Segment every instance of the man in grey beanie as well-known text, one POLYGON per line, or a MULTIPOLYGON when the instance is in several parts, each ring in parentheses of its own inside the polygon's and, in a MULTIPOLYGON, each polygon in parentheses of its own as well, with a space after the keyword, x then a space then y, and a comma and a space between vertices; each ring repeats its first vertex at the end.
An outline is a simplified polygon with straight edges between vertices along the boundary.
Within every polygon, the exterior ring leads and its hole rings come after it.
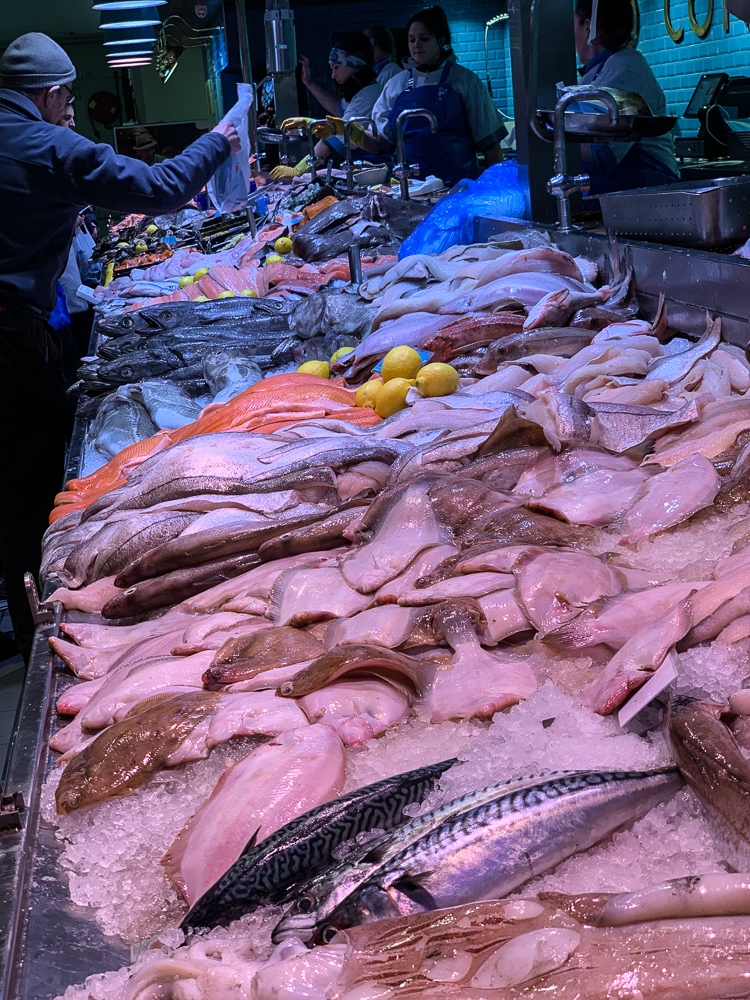
POLYGON ((42 537, 54 497, 61 484, 65 446, 65 398, 59 343, 47 322, 56 300, 56 284, 66 265, 79 207, 88 203, 119 212, 153 215, 178 209, 192 198, 230 154, 240 149, 239 135, 230 123, 222 122, 176 157, 155 167, 116 154, 108 144, 95 144, 70 129, 57 126, 72 95, 75 68, 64 50, 48 36, 33 31, 11 42, 0 60, 0 189, 4 194, 0 219, 0 465, 6 477, 0 496, 0 557, 10 611, 19 648, 27 658, 34 630, 22 580, 26 571, 38 574, 42 537))

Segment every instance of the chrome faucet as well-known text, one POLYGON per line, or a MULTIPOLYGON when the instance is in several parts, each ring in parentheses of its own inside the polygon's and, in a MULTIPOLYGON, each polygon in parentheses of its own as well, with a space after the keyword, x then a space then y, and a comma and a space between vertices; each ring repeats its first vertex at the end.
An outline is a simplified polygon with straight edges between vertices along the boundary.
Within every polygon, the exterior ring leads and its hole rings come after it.
POLYGON ((326 126, 330 135, 331 129, 331 124, 325 119, 310 121, 307 126, 307 131, 309 146, 309 152, 308 161, 311 172, 311 179, 314 183, 317 179, 317 168, 324 166, 324 159, 316 159, 315 152, 316 138, 314 134, 314 129, 318 126, 326 126))
POLYGON ((396 120, 396 139, 399 162, 392 173, 399 179, 402 200, 409 200, 408 178, 418 171, 416 167, 407 163, 403 130, 405 121, 411 117, 423 117, 428 119, 432 134, 438 130, 437 120, 433 112, 426 109, 407 109, 399 114, 396 120))
POLYGON ((345 121, 343 134, 344 140, 347 183, 346 191, 351 194, 354 190, 352 149, 351 145, 350 128, 353 123, 370 125, 374 138, 378 138, 378 132, 376 124, 372 118, 363 116, 359 117, 354 117, 345 121))
POLYGON ((590 185, 590 179, 588 174, 571 175, 567 174, 567 157, 565 131, 565 111, 570 104, 578 101, 595 100, 605 104, 608 110, 610 124, 615 128, 619 122, 619 109, 613 96, 604 89, 578 87, 575 91, 564 93, 557 102, 554 111, 554 166, 555 174, 547 183, 547 192, 557 198, 559 226, 560 232, 569 233, 573 231, 571 207, 569 199, 576 191, 587 195, 590 185))

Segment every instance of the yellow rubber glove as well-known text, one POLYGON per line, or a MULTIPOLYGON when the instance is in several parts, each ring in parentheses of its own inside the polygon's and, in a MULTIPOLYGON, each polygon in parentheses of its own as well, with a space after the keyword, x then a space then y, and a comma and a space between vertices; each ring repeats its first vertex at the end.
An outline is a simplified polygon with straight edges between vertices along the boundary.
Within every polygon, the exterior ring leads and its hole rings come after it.
POLYGON ((306 130, 309 123, 313 121, 314 119, 306 117, 292 117, 283 121, 281 127, 282 131, 289 129, 299 129, 306 130))
POLYGON ((283 166, 277 166, 270 171, 270 176, 273 181, 279 181, 300 176, 309 170, 308 157, 306 155, 295 167, 283 166))
MULTIPOLYGON (((366 132, 363 127, 357 123, 353 123, 349 125, 349 133, 351 145, 355 147, 360 147, 363 143, 366 132)), ((334 116, 327 116, 327 120, 331 125, 334 130, 334 134, 343 138, 344 132, 345 120, 334 116)))

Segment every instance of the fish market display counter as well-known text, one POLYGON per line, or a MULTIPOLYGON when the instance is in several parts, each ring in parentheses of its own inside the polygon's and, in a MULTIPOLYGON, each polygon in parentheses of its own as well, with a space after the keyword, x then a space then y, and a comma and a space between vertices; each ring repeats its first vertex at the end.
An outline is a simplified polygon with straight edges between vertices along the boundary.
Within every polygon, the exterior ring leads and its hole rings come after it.
MULTIPOLYGON (((25 803, 19 830, 0 830, 0 959, 6 971, 0 987, 0 1000, 50 1000, 87 976, 131 964, 143 946, 128 947, 118 938, 106 937, 90 911, 70 901, 66 875, 61 865, 62 846, 43 816, 41 799, 44 780, 56 766, 47 740, 60 727, 54 710, 57 697, 75 682, 71 674, 49 654, 48 638, 60 625, 53 620, 38 627, 4 786, 6 793, 22 793, 25 803)), ((726 340, 744 347, 748 342, 750 330, 750 297, 747 293, 748 262, 717 254, 682 250, 622 240, 615 246, 602 237, 584 234, 559 235, 550 230, 552 241, 572 255, 583 255, 609 269, 613 255, 620 270, 633 266, 636 293, 645 316, 655 316, 660 293, 666 293, 670 322, 677 328, 698 334, 705 330, 705 310, 721 317, 726 340)), ((77 420, 67 476, 78 474, 86 421, 77 420)), ((495 233, 512 231, 513 226, 497 220, 478 220, 475 237, 479 243, 495 233)), ((69 620, 85 620, 84 614, 68 613, 69 620)))

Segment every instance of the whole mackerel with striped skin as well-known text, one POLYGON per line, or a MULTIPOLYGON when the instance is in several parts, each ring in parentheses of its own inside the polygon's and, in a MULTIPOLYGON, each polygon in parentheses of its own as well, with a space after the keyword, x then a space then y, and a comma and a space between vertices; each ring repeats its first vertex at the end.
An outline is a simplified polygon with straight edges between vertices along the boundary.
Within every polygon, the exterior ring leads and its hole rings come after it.
POLYGON ((374 829, 390 830, 404 822, 404 810, 407 806, 421 802, 432 789, 440 775, 460 761, 453 758, 378 781, 325 804, 290 822, 257 845, 252 842, 234 865, 195 903, 181 924, 182 930, 225 925, 266 902, 277 900, 295 883, 333 863, 333 852, 340 844, 353 839, 359 834, 374 829))
POLYGON ((390 859, 316 927, 313 944, 328 944, 339 930, 367 922, 503 896, 577 852, 590 847, 623 826, 631 824, 682 787, 682 778, 674 767, 630 772, 587 771, 559 776, 522 789, 501 793, 489 802, 463 812, 427 833, 390 859))
POLYGON ((401 854, 407 847, 454 818, 510 794, 517 794, 525 789, 538 785, 543 777, 548 780, 578 775, 578 771, 556 771, 509 779, 466 794, 447 802, 349 853, 341 862, 294 886, 286 901, 293 900, 291 907, 272 932, 272 940, 276 944, 292 935, 306 941, 311 938, 317 926, 336 910, 340 904, 391 860, 401 854))

